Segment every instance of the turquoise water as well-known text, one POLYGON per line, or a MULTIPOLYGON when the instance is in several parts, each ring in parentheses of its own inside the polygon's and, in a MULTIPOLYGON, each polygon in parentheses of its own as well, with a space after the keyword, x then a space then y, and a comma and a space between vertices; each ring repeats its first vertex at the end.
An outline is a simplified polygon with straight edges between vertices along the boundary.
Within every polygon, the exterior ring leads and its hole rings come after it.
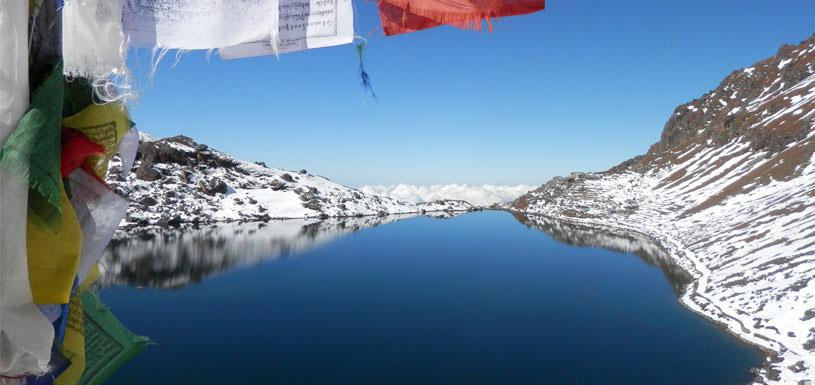
POLYGON ((274 225, 212 233, 160 236, 116 244, 107 262, 112 266, 100 296, 126 326, 156 342, 112 377, 109 384, 544 384, 661 385, 674 384, 729 385, 749 382, 749 368, 760 364, 761 354, 680 305, 678 295, 689 277, 653 245, 632 235, 606 233, 537 218, 516 217, 504 212, 478 212, 447 219, 409 218, 378 226, 369 222, 302 223, 302 228, 283 230, 274 225))

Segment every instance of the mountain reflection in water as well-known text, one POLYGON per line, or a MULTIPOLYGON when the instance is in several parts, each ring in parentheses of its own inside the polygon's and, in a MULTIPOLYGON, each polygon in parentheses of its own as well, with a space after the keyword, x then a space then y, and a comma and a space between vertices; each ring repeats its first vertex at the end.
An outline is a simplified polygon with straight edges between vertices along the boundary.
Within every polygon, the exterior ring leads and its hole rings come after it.
MULTIPOLYGON (((228 224, 202 228, 190 228, 167 230, 158 229, 130 234, 126 233, 120 234, 111 242, 101 259, 102 274, 101 283, 103 287, 123 285, 161 289, 175 289, 239 267, 299 254, 364 229, 409 218, 416 215, 390 215, 382 217, 334 218, 324 220, 312 219, 270 221, 266 223, 228 224)), ((450 217, 456 214, 442 212, 431 215, 438 218, 450 217)))
POLYGON ((621 231, 612 231, 589 227, 541 216, 529 215, 518 213, 513 213, 515 219, 529 227, 545 232, 555 240, 570 245, 580 247, 598 247, 615 251, 636 255, 649 264, 659 267, 675 292, 680 295, 684 292, 685 288, 692 280, 692 276, 672 260, 665 250, 649 238, 638 233, 621 231))
MULTIPOLYGON (((132 234, 122 234, 111 242, 102 259, 103 270, 101 284, 106 287, 122 285, 160 289, 175 289, 239 267, 296 255, 364 229, 415 217, 415 215, 392 215, 379 217, 286 220, 247 224, 229 224, 197 229, 155 230, 132 234)), ((545 232, 555 240, 578 247, 598 247, 637 255, 645 262, 660 268, 676 293, 680 294, 693 277, 673 262, 664 250, 648 238, 634 233, 614 232, 587 227, 539 216, 531 216, 515 213, 514 218, 529 227, 545 232)), ((455 215, 442 213, 436 218, 443 218, 455 215)))

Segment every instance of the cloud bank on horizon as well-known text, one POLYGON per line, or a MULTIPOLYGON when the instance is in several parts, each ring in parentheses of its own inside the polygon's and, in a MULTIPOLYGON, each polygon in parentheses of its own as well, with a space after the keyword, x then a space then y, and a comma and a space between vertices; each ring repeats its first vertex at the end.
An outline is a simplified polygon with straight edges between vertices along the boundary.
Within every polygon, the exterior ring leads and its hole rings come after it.
POLYGON ((442 199, 453 199, 464 200, 474 205, 481 206, 487 206, 495 203, 511 201, 539 186, 527 185, 523 184, 517 185, 494 185, 486 184, 478 186, 472 186, 465 184, 459 184, 434 185, 422 186, 405 184, 364 186, 359 189, 366 193, 375 194, 413 203, 427 202, 442 199))

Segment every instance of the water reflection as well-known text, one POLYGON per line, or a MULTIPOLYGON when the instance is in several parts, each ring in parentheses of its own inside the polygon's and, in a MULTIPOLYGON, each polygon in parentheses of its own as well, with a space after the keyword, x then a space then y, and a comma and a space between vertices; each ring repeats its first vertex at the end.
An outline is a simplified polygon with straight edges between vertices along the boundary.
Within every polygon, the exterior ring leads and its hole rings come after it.
MULTIPOLYGON (((175 289, 239 267, 296 255, 361 230, 414 217, 416 215, 393 215, 384 217, 376 217, 288 220, 248 224, 228 224, 196 229, 153 230, 132 234, 119 234, 111 243, 102 259, 102 274, 101 285, 105 287, 121 285, 162 289, 175 289)), ((529 227, 545 232, 558 241, 578 247, 599 247, 637 255, 645 262, 660 268, 676 293, 680 295, 693 277, 672 261, 664 250, 648 238, 635 233, 606 231, 543 217, 514 213, 515 219, 529 227)), ((448 213, 434 213, 432 217, 445 218, 457 215, 448 213)))
POLYGON ((638 233, 621 231, 609 231, 585 226, 541 216, 528 215, 519 213, 513 213, 514 217, 520 222, 531 228, 537 229, 546 233, 556 240, 576 247, 599 247, 620 252, 634 254, 638 256, 647 263, 659 267, 675 292, 679 295, 683 293, 685 288, 692 280, 692 276, 672 260, 665 250, 649 238, 638 233))
MULTIPOLYGON (((130 234, 119 234, 110 244, 102 258, 102 274, 101 285, 105 287, 120 285, 166 289, 175 289, 239 267, 295 255, 364 229, 409 218, 416 215, 391 215, 384 217, 337 218, 323 220, 313 219, 273 221, 266 223, 238 224, 228 224, 196 229, 153 230, 130 234)), ((434 217, 455 215, 448 213, 434 214, 434 217)))

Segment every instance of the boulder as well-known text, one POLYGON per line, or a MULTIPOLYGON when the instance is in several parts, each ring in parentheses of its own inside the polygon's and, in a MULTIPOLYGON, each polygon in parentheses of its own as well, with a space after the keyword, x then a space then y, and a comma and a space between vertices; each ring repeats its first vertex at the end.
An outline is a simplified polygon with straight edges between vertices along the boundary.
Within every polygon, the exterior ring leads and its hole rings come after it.
POLYGON ((181 221, 182 223, 181 217, 176 215, 177 216, 175 216, 171 218, 164 217, 160 218, 157 222, 158 225, 165 228, 172 227, 176 228, 180 227, 181 221))
POLYGON ((142 198, 139 203, 145 206, 153 206, 157 204, 158 202, 153 197, 149 196, 146 196, 142 198))
POLYGON ((199 181, 198 185, 198 189, 200 192, 213 197, 216 193, 226 194, 228 190, 227 184, 222 180, 216 177, 212 179, 208 182, 203 181, 199 181))
POLYGON ((142 162, 136 171, 136 178, 146 181, 154 181, 158 180, 162 178, 162 174, 158 171, 153 168, 152 165, 145 162, 142 162))
POLYGON ((217 193, 226 194, 228 190, 228 185, 222 180, 218 178, 213 178, 210 182, 210 187, 213 192, 217 193))
POLYGON ((269 188, 274 191, 278 191, 284 189, 285 187, 285 183, 284 183, 279 180, 275 179, 270 183, 269 188))
POLYGON ((797 373, 805 371, 807 368, 804 362, 805 361, 799 361, 795 364, 788 367, 793 373, 797 373))
POLYGON ((305 207, 316 211, 320 211, 321 207, 321 206, 319 201, 315 199, 316 200, 311 200, 305 203, 304 206, 305 207))

